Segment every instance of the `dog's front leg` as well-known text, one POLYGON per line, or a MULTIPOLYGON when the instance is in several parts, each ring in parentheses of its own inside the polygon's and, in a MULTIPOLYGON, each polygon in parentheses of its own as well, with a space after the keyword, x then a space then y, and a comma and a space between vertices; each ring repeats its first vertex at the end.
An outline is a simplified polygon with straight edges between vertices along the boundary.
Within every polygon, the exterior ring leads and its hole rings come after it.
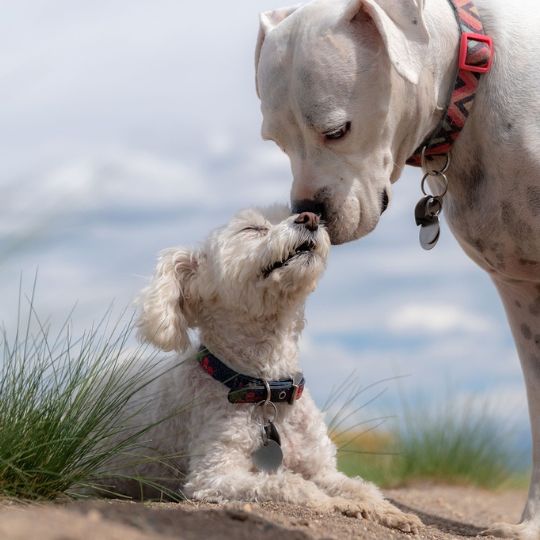
MULTIPOLYGON (((321 512, 332 512, 336 511, 348 516, 368 519, 389 527, 408 532, 416 533, 422 524, 416 516, 405 514, 385 500, 373 485, 365 484, 361 490, 362 498, 356 497, 347 498, 342 496, 336 488, 334 496, 330 495, 313 481, 306 479, 299 474, 283 468, 273 474, 250 471, 248 462, 242 459, 234 460, 229 454, 227 463, 208 467, 213 460, 211 455, 197 461, 186 479, 184 494, 194 499, 209 502, 223 503, 233 501, 262 502, 266 501, 283 502, 309 507, 321 512)), ((343 477, 345 483, 353 480, 343 477)))
POLYGON ((494 280, 503 301, 518 351, 526 384, 532 432, 533 448, 533 470, 527 503, 520 524, 495 524, 483 534, 506 538, 525 540, 540 540, 540 283, 522 282, 516 282, 508 283, 502 280, 494 280))
POLYGON ((335 467, 329 466, 321 470, 312 480, 327 494, 333 497, 340 497, 351 501, 360 507, 362 516, 388 527, 415 533, 422 527, 422 522, 416 515, 403 512, 386 499, 375 485, 358 477, 351 478, 338 471, 335 467))
POLYGON ((312 507, 322 511, 331 511, 344 501, 335 500, 318 487, 314 482, 307 480, 300 475, 282 467, 276 473, 271 474, 255 471, 250 459, 246 455, 231 447, 223 447, 202 457, 193 457, 190 461, 190 468, 184 487, 184 494, 194 499, 220 503, 231 501, 261 502, 266 501, 284 502, 312 507))
POLYGON ((340 510, 346 514, 366 518, 391 528, 395 528, 407 532, 417 532, 422 525, 420 519, 412 514, 406 514, 387 501, 375 485, 360 478, 350 478, 337 470, 336 447, 328 435, 324 420, 307 390, 289 420, 291 428, 288 434, 292 441, 290 464, 292 469, 298 471, 308 480, 312 481, 328 496, 335 500, 344 501, 340 510))

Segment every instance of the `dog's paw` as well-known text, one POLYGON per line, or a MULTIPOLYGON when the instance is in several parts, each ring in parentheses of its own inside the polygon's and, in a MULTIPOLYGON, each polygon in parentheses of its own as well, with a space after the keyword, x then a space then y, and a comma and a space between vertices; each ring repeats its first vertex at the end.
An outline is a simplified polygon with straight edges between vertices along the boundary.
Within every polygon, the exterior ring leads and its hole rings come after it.
POLYGON ((334 499, 334 510, 338 511, 347 516, 366 519, 373 521, 390 528, 397 529, 403 532, 408 533, 417 534, 423 526, 422 522, 416 515, 404 513, 387 501, 383 500, 375 504, 371 503, 364 503, 352 500, 340 499, 334 499))
POLYGON ((393 505, 385 501, 384 508, 375 508, 375 519, 381 524, 387 527, 397 529, 403 532, 415 534, 418 534, 423 525, 423 524, 419 517, 413 514, 403 512, 393 505))
POLYGON ((515 540, 538 540, 540 537, 540 528, 537 523, 527 522, 523 522, 525 523, 517 524, 497 523, 481 533, 482 536, 492 536, 498 538, 503 538, 515 540))

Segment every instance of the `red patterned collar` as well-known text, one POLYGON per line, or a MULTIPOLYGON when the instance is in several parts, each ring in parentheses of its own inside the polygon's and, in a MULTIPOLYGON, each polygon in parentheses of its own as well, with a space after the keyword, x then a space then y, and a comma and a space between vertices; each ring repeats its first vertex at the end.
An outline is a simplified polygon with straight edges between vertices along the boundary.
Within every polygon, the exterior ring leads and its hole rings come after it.
POLYGON ((446 111, 440 123, 408 160, 407 164, 415 166, 421 166, 423 148, 426 156, 443 156, 449 153, 453 144, 459 136, 471 111, 481 76, 491 69, 493 58, 493 43, 492 38, 486 35, 477 9, 473 2, 468 0, 449 0, 455 11, 461 34, 458 67, 454 88, 446 111))

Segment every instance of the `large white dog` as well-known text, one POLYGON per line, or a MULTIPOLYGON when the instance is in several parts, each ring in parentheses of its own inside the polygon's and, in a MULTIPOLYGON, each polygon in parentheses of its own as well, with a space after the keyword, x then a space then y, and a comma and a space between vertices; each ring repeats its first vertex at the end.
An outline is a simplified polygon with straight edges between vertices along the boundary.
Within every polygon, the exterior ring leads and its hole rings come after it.
MULTIPOLYGON (((214 232, 199 249, 172 248, 161 255, 154 278, 142 294, 139 325, 144 338, 166 351, 188 351, 181 358, 176 355, 162 369, 167 375, 158 377, 134 400, 130 422, 136 428, 158 422, 141 438, 147 440, 146 449, 137 452, 153 459, 140 460, 133 456, 132 464, 120 463, 120 473, 157 479, 159 483, 195 499, 218 502, 233 500, 254 501, 284 501, 366 518, 408 532, 416 532, 421 524, 416 516, 404 513, 385 500, 376 487, 360 478, 349 478, 336 470, 335 446, 328 436, 324 420, 304 386, 298 361, 298 339, 304 324, 304 303, 324 270, 330 243, 326 230, 319 226, 319 218, 310 212, 291 216, 289 208, 276 206, 266 210, 248 210, 240 213, 226 226, 214 232), (197 346, 192 347, 193 330, 198 330, 197 346)), ((116 489, 129 493, 129 486, 117 485, 116 489)))
MULTIPOLYGON (((473 3, 460 0, 335 0, 314 0, 307 5, 263 13, 257 49, 257 86, 263 110, 263 137, 274 140, 289 156, 293 173, 292 200, 297 210, 315 209, 325 219, 333 244, 354 240, 372 231, 391 198, 391 186, 399 177, 407 161, 437 128, 447 108, 452 91, 460 92, 456 80, 461 31, 454 12, 457 2, 467 17, 474 10, 473 3)), ((446 178, 439 174, 431 184, 433 190, 448 189, 443 202, 448 223, 465 252, 491 275, 504 304, 525 374, 532 428, 534 468, 528 501, 520 525, 497 524, 488 533, 515 538, 540 538, 540 74, 540 8, 537 1, 475 0, 485 32, 494 39, 495 53, 491 71, 481 77, 474 104, 459 138, 451 148, 451 161, 446 178)), ((443 170, 447 157, 443 154, 429 163, 429 170, 443 170)), ((431 245, 436 236, 423 240, 431 245)))

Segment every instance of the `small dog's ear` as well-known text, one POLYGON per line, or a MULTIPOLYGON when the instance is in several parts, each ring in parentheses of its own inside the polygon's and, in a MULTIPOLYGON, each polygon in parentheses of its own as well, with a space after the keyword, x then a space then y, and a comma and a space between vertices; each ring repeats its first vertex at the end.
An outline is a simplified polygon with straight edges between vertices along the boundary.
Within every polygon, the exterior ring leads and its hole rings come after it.
MULTIPOLYGON (((256 47, 255 54, 255 69, 257 74, 261 50, 267 34, 276 26, 300 7, 300 4, 292 6, 264 12, 260 14, 260 24, 256 47)), ((258 83, 256 74, 256 87, 257 95, 259 95, 258 83)))
POLYGON ((150 342, 166 351, 176 350, 183 351, 191 345, 188 330, 195 324, 197 313, 198 295, 196 287, 196 277, 198 266, 198 254, 188 250, 175 248, 163 251, 160 255, 153 279, 149 286, 142 291, 138 301, 141 308, 141 314, 138 321, 139 334, 142 339, 150 342))
POLYGON ((350 20, 354 20, 359 13, 364 13, 373 21, 384 43, 392 65, 401 76, 413 84, 418 84, 419 78, 424 65, 430 39, 429 33, 425 24, 424 15, 424 0, 351 0, 344 15, 350 20))

